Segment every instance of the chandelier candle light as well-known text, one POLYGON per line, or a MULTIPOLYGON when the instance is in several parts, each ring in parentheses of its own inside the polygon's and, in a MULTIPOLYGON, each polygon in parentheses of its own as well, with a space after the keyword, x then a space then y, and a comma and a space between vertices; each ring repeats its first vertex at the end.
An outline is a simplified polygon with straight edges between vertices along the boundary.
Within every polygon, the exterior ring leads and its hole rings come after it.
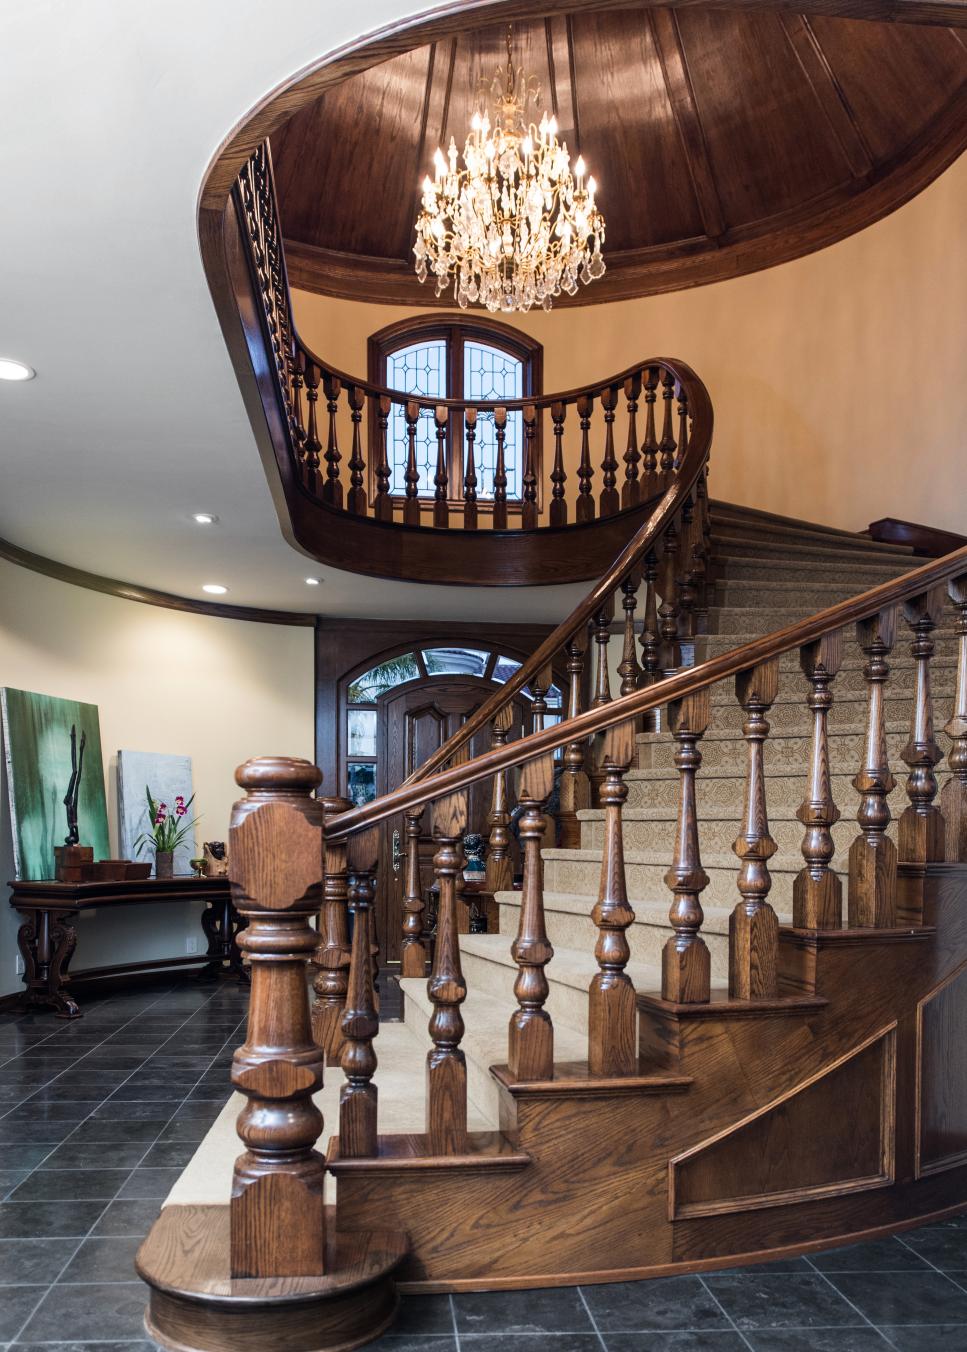
POLYGON ((576 293, 579 281, 586 283, 606 272, 601 250, 605 233, 604 219, 595 206, 596 184, 579 156, 572 170, 566 142, 558 142, 556 118, 543 112, 539 125, 526 121, 528 105, 540 99, 539 86, 512 63, 511 33, 507 35, 507 65, 496 72, 491 88, 495 106, 493 127, 487 112, 474 112, 459 169, 457 145, 452 137, 446 157, 438 147, 434 159, 435 178, 424 178, 421 210, 416 223, 416 272, 422 283, 432 274, 438 296, 446 290, 452 273, 455 300, 462 309, 478 301, 492 312, 527 311, 538 302, 547 311, 556 295, 576 293))

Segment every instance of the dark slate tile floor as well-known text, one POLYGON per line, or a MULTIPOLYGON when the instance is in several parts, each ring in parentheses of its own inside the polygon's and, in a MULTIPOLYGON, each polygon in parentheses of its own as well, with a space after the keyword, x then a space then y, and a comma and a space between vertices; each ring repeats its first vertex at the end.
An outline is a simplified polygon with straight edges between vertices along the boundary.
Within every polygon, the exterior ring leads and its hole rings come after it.
MULTIPOLYGON (((158 1208, 226 1100, 232 1051, 243 1038, 247 993, 233 984, 205 985, 191 981, 85 999, 83 1019, 64 1024, 45 1011, 0 1014, 0 1352, 155 1352, 142 1327, 146 1291, 133 1272, 134 1255, 158 1208)), ((529 1291, 406 1298, 392 1332, 371 1345, 376 1352, 886 1352, 967 1352, 967 1216, 890 1238, 748 1268, 644 1282, 529 1291)), ((389 980, 384 984, 388 1017, 395 1014, 389 980)))

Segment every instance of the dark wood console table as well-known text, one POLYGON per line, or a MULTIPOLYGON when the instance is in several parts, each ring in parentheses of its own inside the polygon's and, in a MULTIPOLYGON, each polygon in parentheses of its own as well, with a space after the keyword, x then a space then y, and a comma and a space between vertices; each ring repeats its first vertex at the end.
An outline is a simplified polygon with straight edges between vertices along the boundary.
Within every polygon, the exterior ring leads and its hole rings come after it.
POLYGON ((204 963, 205 974, 218 975, 226 968, 243 980, 248 980, 235 939, 243 923, 232 904, 229 879, 184 877, 113 882, 67 883, 52 881, 12 881, 10 904, 26 918, 18 933, 18 943, 24 963, 25 1002, 52 1006, 58 1018, 73 1019, 82 1015, 77 1002, 67 991, 69 965, 78 940, 74 920, 80 911, 110 906, 152 904, 201 900, 207 903, 200 920, 208 944, 205 953, 86 969, 75 973, 75 980, 90 980, 133 972, 204 963))

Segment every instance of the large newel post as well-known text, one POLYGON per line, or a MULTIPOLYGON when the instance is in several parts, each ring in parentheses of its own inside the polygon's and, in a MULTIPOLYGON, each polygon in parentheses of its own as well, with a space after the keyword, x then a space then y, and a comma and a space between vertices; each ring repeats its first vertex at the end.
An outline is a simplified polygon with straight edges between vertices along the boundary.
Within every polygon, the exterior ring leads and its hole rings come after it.
POLYGON ((234 905, 249 923, 238 939, 251 964, 251 997, 246 1041, 233 1057, 232 1082, 249 1100, 238 1119, 238 1133, 246 1148, 235 1164, 231 1203, 231 1275, 235 1277, 311 1276, 325 1271, 324 1157, 313 1149, 324 1122, 311 1097, 322 1086, 324 1054, 312 1037, 305 964, 317 941, 308 921, 320 906, 323 876, 323 804, 309 796, 322 779, 319 770, 306 760, 266 757, 248 761, 236 773, 236 781, 247 793, 232 809, 230 852, 234 905))

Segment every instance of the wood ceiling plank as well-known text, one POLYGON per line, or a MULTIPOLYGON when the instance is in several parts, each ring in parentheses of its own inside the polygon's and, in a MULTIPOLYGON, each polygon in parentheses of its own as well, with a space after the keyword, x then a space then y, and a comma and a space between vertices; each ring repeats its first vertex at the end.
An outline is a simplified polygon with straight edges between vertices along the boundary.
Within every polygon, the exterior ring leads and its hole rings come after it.
POLYGON ((855 177, 863 178, 871 173, 874 167, 872 153, 852 108, 831 68, 807 15, 782 15, 781 23, 802 70, 819 104, 838 138, 855 177))

